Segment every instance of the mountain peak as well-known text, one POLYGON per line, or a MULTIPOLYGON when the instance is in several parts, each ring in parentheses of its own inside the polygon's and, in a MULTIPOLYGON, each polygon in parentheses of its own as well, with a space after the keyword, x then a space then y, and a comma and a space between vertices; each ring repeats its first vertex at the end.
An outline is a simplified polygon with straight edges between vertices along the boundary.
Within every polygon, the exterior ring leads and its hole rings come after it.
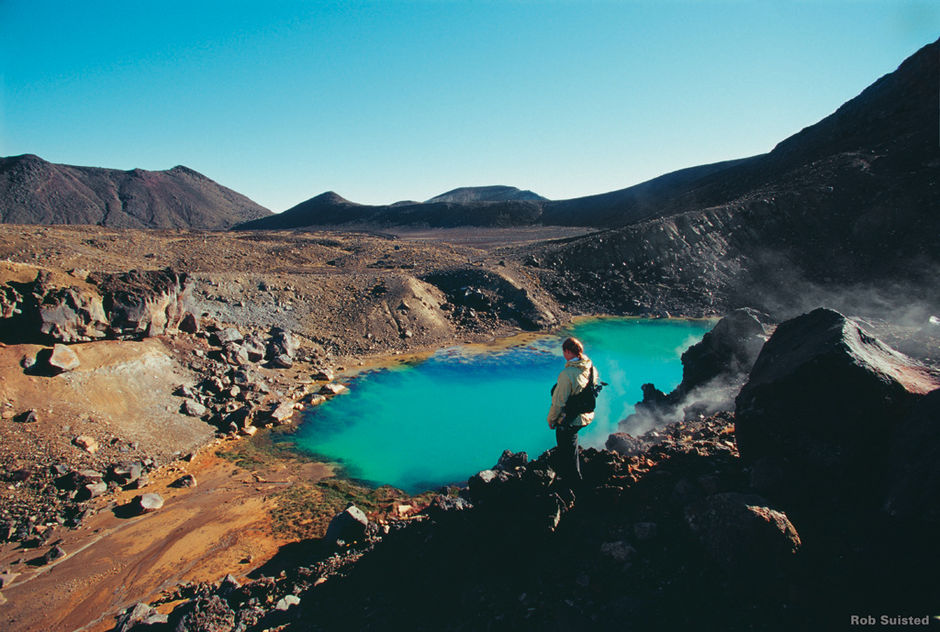
POLYGON ((18 156, 0 157, 0 223, 41 224, 87 224, 126 228, 191 228, 215 230, 228 228, 237 223, 272 214, 268 210, 242 195, 187 167, 178 166, 166 171, 149 171, 141 169, 122 170, 51 163, 31 153, 18 156))
POLYGON ((305 204, 310 203, 336 205, 355 205, 357 204, 346 199, 335 192, 331 190, 320 194, 308 200, 305 204))
POLYGON ((547 201, 547 199, 529 190, 521 190, 515 187, 502 185, 491 185, 475 187, 461 187, 447 192, 427 200, 426 203, 439 203, 443 202, 460 203, 483 202, 528 201, 547 201))

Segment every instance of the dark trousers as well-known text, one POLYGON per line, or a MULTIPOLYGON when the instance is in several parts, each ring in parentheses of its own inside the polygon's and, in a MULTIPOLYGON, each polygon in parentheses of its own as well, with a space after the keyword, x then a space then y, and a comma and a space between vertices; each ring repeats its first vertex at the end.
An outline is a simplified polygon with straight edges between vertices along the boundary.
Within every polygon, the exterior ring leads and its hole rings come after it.
POLYGON ((560 425, 555 428, 557 448, 555 456, 555 470, 569 486, 582 480, 580 471, 578 437, 577 433, 582 427, 569 427, 560 425))

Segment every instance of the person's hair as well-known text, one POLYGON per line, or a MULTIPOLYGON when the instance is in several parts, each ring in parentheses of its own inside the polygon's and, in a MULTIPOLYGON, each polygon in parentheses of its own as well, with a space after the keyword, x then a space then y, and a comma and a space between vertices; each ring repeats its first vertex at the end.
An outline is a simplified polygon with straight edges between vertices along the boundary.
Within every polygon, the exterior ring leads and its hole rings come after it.
POLYGON ((584 350, 583 344, 576 338, 570 337, 565 339, 562 345, 563 350, 566 350, 577 355, 581 355, 584 350))

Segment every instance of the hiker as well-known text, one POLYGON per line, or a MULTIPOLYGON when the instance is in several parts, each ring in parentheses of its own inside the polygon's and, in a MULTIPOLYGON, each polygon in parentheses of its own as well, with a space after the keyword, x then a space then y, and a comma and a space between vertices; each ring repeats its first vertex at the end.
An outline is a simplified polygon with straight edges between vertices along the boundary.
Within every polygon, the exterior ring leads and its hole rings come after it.
POLYGON ((599 376, 590 359, 584 352, 583 344, 578 339, 569 337, 561 345, 566 364, 560 373, 556 384, 552 389, 552 400, 547 419, 549 428, 555 429, 557 446, 555 469, 569 487, 581 481, 581 477, 579 461, 578 432, 593 421, 594 417, 592 398, 589 412, 579 412, 580 404, 578 396, 589 386, 600 384, 599 376))

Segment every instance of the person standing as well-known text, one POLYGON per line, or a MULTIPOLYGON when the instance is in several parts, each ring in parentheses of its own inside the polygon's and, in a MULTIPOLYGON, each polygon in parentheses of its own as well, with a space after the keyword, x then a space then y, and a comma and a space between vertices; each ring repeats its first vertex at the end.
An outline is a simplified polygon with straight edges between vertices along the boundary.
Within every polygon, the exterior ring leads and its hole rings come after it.
POLYGON ((557 447, 555 458, 555 468, 567 486, 577 485, 581 480, 578 440, 578 432, 594 420, 594 412, 579 412, 575 410, 566 410, 566 406, 573 396, 577 395, 590 385, 599 384, 599 376, 590 359, 584 352, 583 344, 578 339, 569 337, 562 343, 562 351, 566 362, 565 367, 559 374, 556 385, 552 389, 551 405, 547 419, 549 428, 555 430, 557 447))

